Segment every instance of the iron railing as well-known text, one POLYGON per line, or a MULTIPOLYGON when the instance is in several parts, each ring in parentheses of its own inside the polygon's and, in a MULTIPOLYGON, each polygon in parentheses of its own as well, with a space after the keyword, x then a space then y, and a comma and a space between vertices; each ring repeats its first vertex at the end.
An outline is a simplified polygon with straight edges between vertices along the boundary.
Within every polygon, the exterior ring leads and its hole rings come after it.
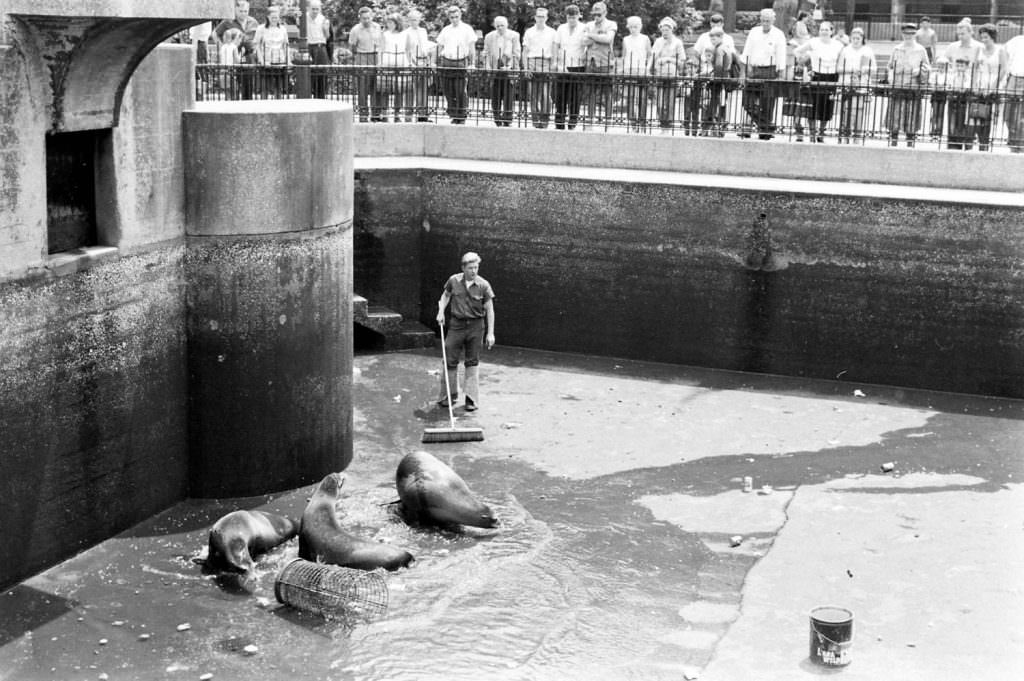
POLYGON ((312 96, 351 103, 360 122, 427 122, 591 130, 612 130, 679 135, 759 137, 814 142, 829 138, 851 144, 890 144, 988 150, 1010 146, 1016 151, 1024 150, 1024 78, 1005 80, 998 74, 982 89, 970 89, 976 80, 972 73, 936 73, 889 84, 886 72, 842 76, 837 82, 812 75, 793 79, 719 78, 696 76, 663 77, 617 73, 497 71, 453 68, 386 68, 367 66, 303 66, 281 67, 199 65, 196 78, 198 100, 295 98, 312 96))

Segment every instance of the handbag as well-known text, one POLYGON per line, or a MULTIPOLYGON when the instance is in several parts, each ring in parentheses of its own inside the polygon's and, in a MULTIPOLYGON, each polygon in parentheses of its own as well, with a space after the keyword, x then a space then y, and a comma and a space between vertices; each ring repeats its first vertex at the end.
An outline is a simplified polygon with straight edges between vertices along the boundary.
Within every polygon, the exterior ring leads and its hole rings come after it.
POLYGON ((986 120, 991 119, 992 109, 992 104, 990 103, 974 101, 969 103, 968 108, 968 117, 973 119, 986 120))

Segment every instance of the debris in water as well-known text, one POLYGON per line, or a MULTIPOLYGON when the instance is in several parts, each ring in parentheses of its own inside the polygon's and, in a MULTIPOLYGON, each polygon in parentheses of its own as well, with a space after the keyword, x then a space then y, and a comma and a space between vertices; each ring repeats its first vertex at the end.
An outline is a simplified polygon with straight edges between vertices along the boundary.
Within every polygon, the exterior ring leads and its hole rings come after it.
POLYGON ((119 620, 112 622, 112 626, 117 627, 123 626, 125 624, 124 621, 119 620))
POLYGON ((259 647, 253 644, 249 644, 243 648, 243 652, 247 655, 256 655, 259 651, 259 647))
POLYGON ((101 681, 105 681, 110 678, 108 674, 104 672, 105 673, 100 673, 97 678, 101 681))
POLYGON ((199 678, 200 681, 209 681, 213 678, 213 674, 208 672, 201 675, 199 678))
POLYGON ((753 481, 751 476, 746 476, 743 478, 742 491, 749 494, 753 489, 753 481))
POLYGON ((508 422, 501 424, 501 429, 514 429, 520 427, 521 423, 515 422, 508 422))
POLYGON ((853 574, 851 570, 847 569, 846 572, 848 576, 848 577, 853 578, 853 574))
POLYGON ((396 403, 400 403, 402 399, 402 395, 399 394, 392 398, 396 403))
POLYGON ((884 472, 892 472, 895 467, 895 462, 886 462, 881 465, 881 470, 884 472))
POLYGON ((699 672, 692 668, 685 668, 683 671, 683 676, 686 681, 694 681, 699 678, 699 672))
POLYGON ((190 623, 182 623, 177 626, 177 631, 181 632, 189 630, 191 627, 190 623))
POLYGON ((771 485, 762 485, 758 493, 761 495, 770 495, 773 490, 771 485))
POLYGON ((739 535, 735 535, 730 538, 730 543, 732 547, 736 547, 740 546, 743 540, 743 537, 739 535))
POLYGON ((148 633, 143 633, 138 636, 138 640, 143 641, 149 640, 152 634, 148 633))
POLYGON ((107 644, 108 643, 108 639, 105 638, 98 640, 98 644, 102 646, 107 644))
POLYGON ((864 398, 866 396, 864 392, 858 389, 853 390, 853 395, 856 397, 864 398))

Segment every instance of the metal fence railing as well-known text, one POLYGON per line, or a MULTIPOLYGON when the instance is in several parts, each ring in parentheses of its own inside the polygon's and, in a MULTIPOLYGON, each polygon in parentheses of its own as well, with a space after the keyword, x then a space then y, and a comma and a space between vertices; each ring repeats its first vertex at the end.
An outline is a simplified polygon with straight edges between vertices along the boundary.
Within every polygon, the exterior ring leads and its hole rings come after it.
POLYGON ((352 103, 358 122, 424 122, 636 132, 719 137, 725 134, 821 143, 827 139, 850 144, 896 144, 937 148, 1024 151, 1024 78, 994 78, 985 89, 971 88, 975 80, 970 73, 937 74, 890 83, 884 70, 870 76, 849 76, 828 80, 826 76, 792 79, 716 78, 693 76, 661 77, 615 73, 497 71, 453 68, 390 68, 355 66, 303 66, 279 67, 199 65, 196 74, 197 100, 262 99, 316 97, 352 103))

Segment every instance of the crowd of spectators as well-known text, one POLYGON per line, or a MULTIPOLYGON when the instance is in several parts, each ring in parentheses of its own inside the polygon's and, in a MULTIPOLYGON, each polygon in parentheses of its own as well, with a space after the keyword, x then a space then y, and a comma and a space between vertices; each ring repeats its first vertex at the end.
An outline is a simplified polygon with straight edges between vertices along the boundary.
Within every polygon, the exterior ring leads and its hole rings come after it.
MULTIPOLYGON (((314 65, 339 64, 360 67, 355 78, 355 108, 361 121, 429 122, 428 92, 437 92, 444 98, 446 114, 453 124, 463 124, 470 112, 469 78, 486 79, 490 118, 496 126, 511 126, 517 102, 534 127, 574 130, 616 115, 635 131, 655 125, 667 132, 679 126, 685 133, 720 136, 732 128, 742 137, 773 138, 782 124, 799 141, 824 142, 827 129, 836 130, 839 143, 861 142, 868 133, 868 118, 887 135, 890 144, 913 146, 918 139, 943 140, 950 149, 990 149, 996 121, 1006 124, 1008 146, 1016 153, 1024 152, 1024 35, 999 45, 997 28, 989 23, 976 28, 968 17, 957 24, 957 40, 942 48, 928 18, 899 26, 902 40, 887 49, 888 60, 882 69, 861 28, 838 32, 833 24, 804 12, 781 20, 771 8, 760 11, 760 23, 744 35, 741 48, 724 29, 722 15, 712 14, 708 30, 697 35, 681 32, 672 16, 660 19, 655 37, 644 34, 642 17, 632 16, 613 21, 604 2, 593 2, 586 22, 576 4, 563 8, 564 22, 553 21, 546 7, 536 6, 532 24, 520 35, 503 15, 492 17, 486 34, 465 23, 459 5, 444 8, 446 23, 439 32, 428 31, 418 10, 378 18, 370 7, 359 8, 359 22, 338 42, 317 0, 310 0, 306 23, 309 61, 314 65)), ((271 75, 265 86, 276 97, 286 90, 285 69, 296 61, 297 33, 282 21, 282 8, 271 6, 262 24, 248 15, 248 2, 238 0, 234 18, 193 28, 198 62, 208 61, 207 45, 214 44, 221 63, 260 65, 271 75)), ((312 96, 328 96, 325 76, 312 78, 312 96)), ((251 85, 241 84, 241 96, 251 96, 251 85)))

